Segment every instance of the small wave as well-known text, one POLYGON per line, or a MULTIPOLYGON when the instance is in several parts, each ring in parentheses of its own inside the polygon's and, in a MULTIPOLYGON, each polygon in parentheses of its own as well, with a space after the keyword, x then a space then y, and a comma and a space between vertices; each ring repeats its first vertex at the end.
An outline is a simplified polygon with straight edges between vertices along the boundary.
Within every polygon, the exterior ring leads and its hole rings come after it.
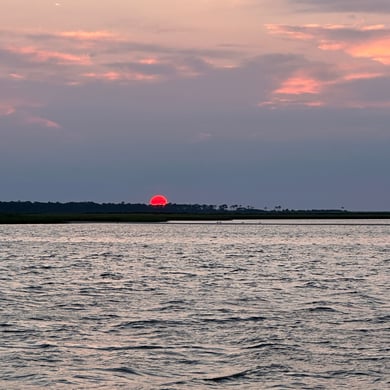
POLYGON ((118 367, 102 369, 103 371, 110 372, 127 374, 134 375, 142 375, 141 373, 136 370, 129 367, 121 366, 123 367, 118 367))
POLYGON ((67 311, 80 311, 85 310, 85 305, 80 303, 75 303, 67 304, 69 303, 65 303, 63 304, 59 304, 57 307, 67 311))
POLYGON ((218 318, 205 318, 200 320, 201 322, 214 323, 220 324, 224 323, 237 322, 260 322, 265 320, 268 318, 261 316, 252 316, 248 317, 238 317, 218 318))
POLYGON ((119 274, 108 272, 104 272, 99 275, 104 279, 120 280, 124 277, 120 274, 119 274))
POLYGON ((41 343, 43 344, 38 344, 34 345, 34 348, 41 349, 57 348, 58 346, 54 344, 46 343, 41 343))
POLYGON ((133 346, 111 346, 95 348, 101 351, 118 351, 137 350, 162 350, 162 349, 166 350, 167 348, 166 346, 152 345, 137 345, 133 346))
POLYGON ((248 370, 245 370, 243 371, 242 371, 226 375, 219 376, 203 379, 203 381, 211 382, 220 383, 231 381, 244 378, 245 377, 252 371, 248 370))
POLYGON ((371 376, 373 372, 367 371, 368 372, 349 370, 337 370, 335 371, 329 371, 326 373, 328 377, 332 378, 333 377, 341 377, 360 376, 371 376))
POLYGON ((309 288, 322 289, 320 290, 327 289, 328 287, 319 281, 310 281, 308 282, 304 283, 306 284, 296 286, 296 288, 300 288, 304 289, 309 288))
POLYGON ((180 321, 170 320, 163 320, 151 319, 149 320, 143 320, 129 321, 121 323, 115 326, 115 328, 123 329, 130 328, 140 328, 161 327, 169 327, 174 326, 183 325, 184 323, 180 321))
POLYGON ((337 310, 327 306, 318 306, 316 307, 306 309, 307 311, 314 312, 333 312, 335 313, 339 311, 337 310))
POLYGON ((373 322, 378 323, 388 323, 390 320, 390 315, 383 315, 385 316, 380 316, 375 318, 374 320, 373 318, 373 322))
POLYGON ((261 343, 257 344, 245 347, 248 349, 255 349, 270 348, 274 348, 281 345, 274 343, 261 343))
POLYGON ((29 328, 20 328, 16 329, 14 328, 10 329, 8 328, 4 328, 3 330, 2 328, 2 333, 19 334, 23 334, 30 335, 39 332, 35 329, 29 328))
POLYGON ((41 285, 32 285, 28 286, 24 289, 35 290, 42 290, 43 288, 43 286, 41 285))

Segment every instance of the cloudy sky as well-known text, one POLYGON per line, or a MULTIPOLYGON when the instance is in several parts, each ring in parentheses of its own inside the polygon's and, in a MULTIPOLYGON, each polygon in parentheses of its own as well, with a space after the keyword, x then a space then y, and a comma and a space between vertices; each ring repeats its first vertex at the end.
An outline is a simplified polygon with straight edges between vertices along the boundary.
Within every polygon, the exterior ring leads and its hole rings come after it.
POLYGON ((1 0, 0 31, 0 200, 130 202, 146 203, 153 193, 163 193, 174 203, 238 204, 272 208, 277 205, 287 208, 344 208, 352 210, 390 210, 390 2, 386 0, 107 0, 1 0))

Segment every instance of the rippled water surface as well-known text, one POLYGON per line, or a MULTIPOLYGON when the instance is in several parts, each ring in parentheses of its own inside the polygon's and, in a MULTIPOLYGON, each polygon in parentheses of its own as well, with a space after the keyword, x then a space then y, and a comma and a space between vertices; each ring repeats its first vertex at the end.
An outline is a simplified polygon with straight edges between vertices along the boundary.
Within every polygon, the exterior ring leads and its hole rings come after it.
POLYGON ((291 224, 280 225, 252 224, 91 224, 0 226, 0 389, 80 388, 181 389, 233 388, 238 389, 386 389, 390 387, 389 357, 390 353, 390 223, 385 221, 380 224, 319 225, 291 224))

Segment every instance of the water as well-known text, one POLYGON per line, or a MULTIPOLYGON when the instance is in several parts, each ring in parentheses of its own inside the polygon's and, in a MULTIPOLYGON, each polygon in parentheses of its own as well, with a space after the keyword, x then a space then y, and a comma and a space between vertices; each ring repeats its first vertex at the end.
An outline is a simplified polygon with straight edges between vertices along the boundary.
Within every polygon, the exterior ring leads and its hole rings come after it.
POLYGON ((390 222, 381 221, 369 224, 308 225, 291 223, 283 225, 247 224, 92 224, 0 226, 0 389, 36 389, 47 388, 86 389, 187 389, 231 388, 238 389, 385 389, 390 387, 390 308, 389 304, 390 222))

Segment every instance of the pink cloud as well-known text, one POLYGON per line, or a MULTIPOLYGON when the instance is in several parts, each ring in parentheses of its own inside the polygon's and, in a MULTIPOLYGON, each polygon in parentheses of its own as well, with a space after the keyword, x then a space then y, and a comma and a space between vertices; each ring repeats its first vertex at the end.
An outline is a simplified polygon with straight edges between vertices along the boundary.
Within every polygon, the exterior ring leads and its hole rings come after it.
MULTIPOLYGON (((323 106, 352 107, 370 107, 383 108, 389 106, 389 100, 384 98, 383 91, 375 92, 376 87, 370 87, 375 79, 381 78, 385 81, 389 77, 390 69, 386 66, 390 65, 390 30, 383 25, 376 25, 352 26, 332 24, 326 25, 312 24, 308 25, 266 25, 270 34, 277 35, 291 39, 314 43, 319 50, 326 52, 343 52, 343 62, 336 57, 336 62, 330 64, 334 57, 330 57, 322 67, 317 67, 318 62, 302 64, 298 70, 292 70, 290 75, 279 81, 279 85, 274 87, 267 101, 260 103, 261 106, 272 107, 291 105, 302 105, 314 107, 323 106)), ((305 57, 317 54, 312 49, 305 52, 305 57)))
POLYGON ((117 37, 115 34, 108 31, 103 30, 99 31, 90 31, 79 30, 75 31, 66 31, 58 33, 58 36, 66 38, 69 38, 77 40, 86 41, 102 41, 111 40, 117 37))
POLYGON ((121 78, 121 74, 117 72, 105 72, 101 73, 89 72, 90 73, 85 73, 81 75, 84 77, 99 80, 113 81, 120 80, 121 78))
POLYGON ((11 79, 18 80, 24 80, 25 78, 26 77, 22 75, 17 73, 9 73, 8 75, 11 79))
POLYGON ((83 77, 91 79, 106 81, 154 81, 158 80, 158 75, 151 75, 139 73, 121 72, 116 72, 110 71, 108 72, 91 72, 82 74, 83 77))
POLYGON ((274 91, 274 94, 279 95, 291 95, 314 94, 319 94, 323 86, 322 82, 311 77, 303 75, 296 75, 291 77, 284 81, 280 87, 274 91))
POLYGON ((321 77, 321 72, 316 74, 316 67, 310 70, 310 63, 306 67, 292 73, 284 79, 279 81, 279 85, 270 92, 268 100, 260 102, 259 106, 262 107, 274 108, 284 106, 296 106, 298 105, 310 107, 335 106, 339 107, 368 108, 373 107, 380 108, 389 107, 390 101, 379 98, 375 99, 371 96, 369 99, 365 97, 364 88, 359 82, 368 82, 375 79, 387 77, 385 73, 369 71, 364 71, 348 67, 340 67, 332 73, 332 77, 325 71, 326 78, 321 77))
POLYGON ((61 125, 53 121, 46 118, 35 116, 29 116, 26 120, 27 123, 30 124, 36 124, 43 127, 50 128, 60 129, 61 127, 61 125))
POLYGON ((334 81, 331 79, 322 80, 316 73, 320 71, 315 66, 312 70, 308 64, 303 66, 309 66, 309 67, 305 69, 303 68, 293 72, 283 80, 279 81, 279 86, 275 87, 271 93, 269 99, 259 104, 259 106, 273 108, 278 106, 295 105, 301 105, 311 107, 317 107, 324 106, 326 103, 323 98, 327 87, 334 81))
POLYGON ((326 105, 325 101, 317 100, 311 100, 306 97, 293 98, 287 97, 282 97, 274 96, 269 100, 265 101, 258 104, 259 107, 263 107, 271 109, 275 109, 279 107, 293 106, 316 107, 321 107, 326 105))
POLYGON ((304 31, 301 27, 290 26, 274 24, 266 24, 265 26, 269 33, 275 35, 282 35, 292 39, 305 40, 309 40, 313 38, 313 35, 308 32, 304 31))
POLYGON ((69 64, 86 65, 90 65, 91 63, 90 57, 86 55, 78 55, 56 51, 40 49, 32 46, 27 46, 23 47, 12 47, 8 48, 8 51, 14 53, 29 57, 35 62, 47 62, 53 60, 60 64, 69 64))
POLYGON ((268 24, 266 27, 270 34, 284 36, 288 38, 300 40, 312 41, 316 42, 319 49, 325 51, 342 51, 355 58, 367 58, 385 65, 390 65, 390 30, 383 25, 347 26, 349 25, 303 25, 299 26, 289 25, 268 24))
POLYGON ((297 79, 293 77, 283 81, 279 87, 272 91, 268 100, 263 101, 258 104, 261 107, 275 108, 279 107, 288 106, 325 107, 326 106, 330 107, 359 108, 386 108, 390 107, 390 100, 381 98, 380 91, 377 99, 371 96, 367 99, 362 86, 358 87, 355 83, 363 80, 369 80, 382 76, 371 74, 349 74, 328 82, 315 81, 307 79, 297 79))
POLYGON ((1 103, 0 101, 0 117, 3 116, 7 116, 11 115, 16 112, 16 108, 12 105, 7 103, 1 103))
POLYGON ((138 61, 141 64, 151 65, 156 64, 159 62, 157 58, 151 57, 145 57, 147 58, 143 58, 138 61))
POLYGON ((30 125, 34 124, 42 127, 56 129, 60 129, 61 125, 58 123, 45 117, 33 114, 32 111, 43 106, 42 104, 35 102, 31 102, 19 100, 4 101, 0 101, 0 117, 12 116, 14 122, 20 125, 30 125))
POLYGON ((347 74, 342 78, 347 81, 356 80, 360 80, 373 79, 381 77, 385 76, 384 75, 383 73, 370 73, 366 72, 368 73, 353 73, 347 74))

